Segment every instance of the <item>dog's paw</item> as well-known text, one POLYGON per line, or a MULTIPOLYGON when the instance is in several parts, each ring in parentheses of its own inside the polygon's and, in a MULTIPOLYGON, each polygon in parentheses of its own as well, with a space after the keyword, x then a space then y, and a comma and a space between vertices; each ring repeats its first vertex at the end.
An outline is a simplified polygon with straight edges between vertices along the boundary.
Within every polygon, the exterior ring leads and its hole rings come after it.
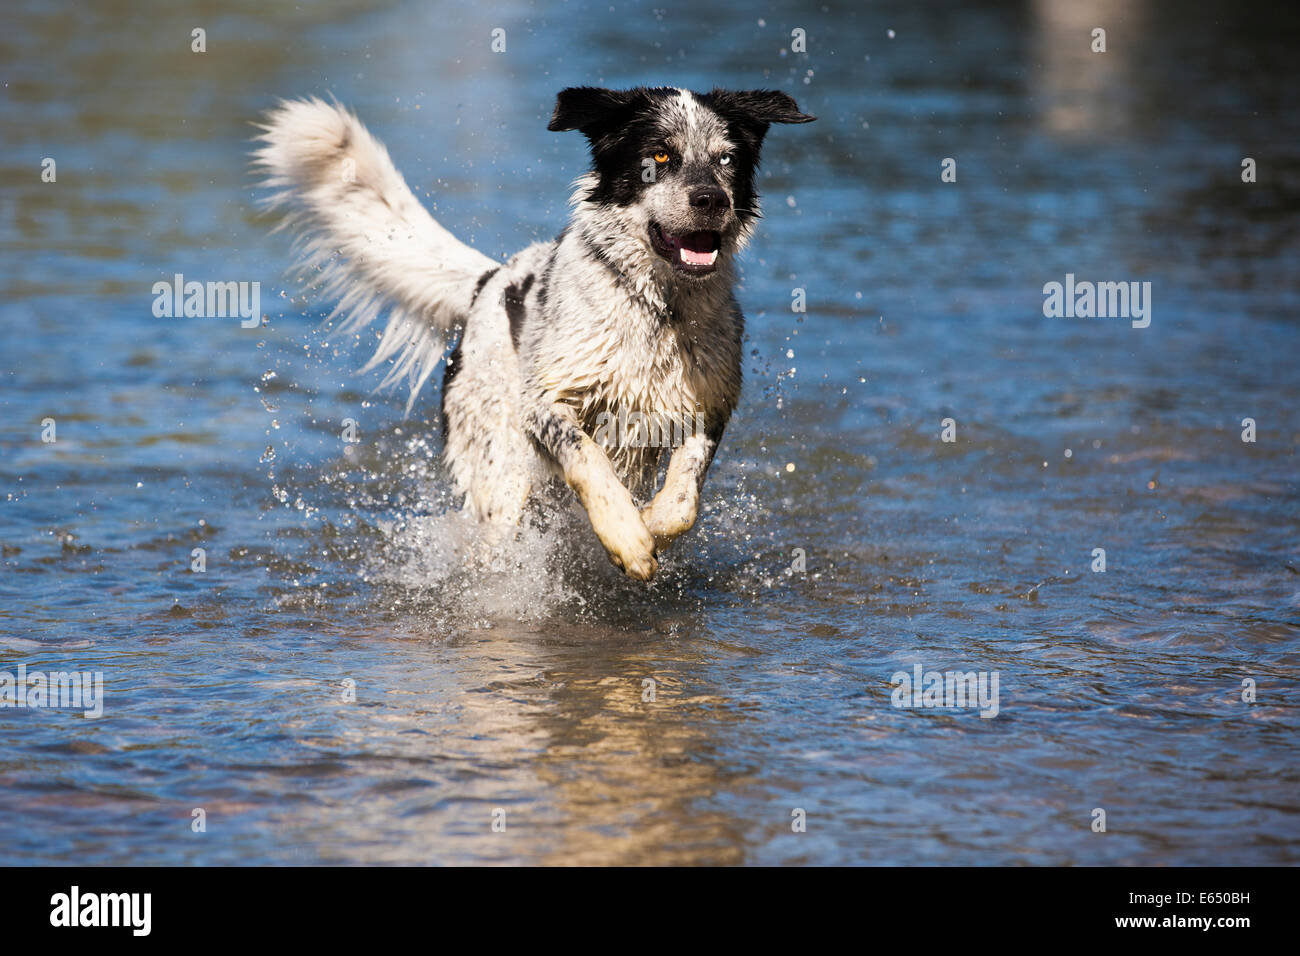
POLYGON ((696 500, 688 493, 667 498, 662 490, 650 504, 641 511, 641 516, 648 530, 654 538, 657 549, 664 549, 674 540, 691 529, 697 518, 696 500))
POLYGON ((649 581, 657 571, 657 561, 655 557, 655 539, 635 509, 635 507, 599 522, 593 522, 593 526, 612 563, 630 577, 643 581, 649 581))
POLYGON ((628 576, 636 580, 647 582, 653 578, 658 568, 657 560, 652 552, 645 552, 633 558, 629 563, 628 559, 615 557, 611 551, 610 556, 613 563, 628 576))

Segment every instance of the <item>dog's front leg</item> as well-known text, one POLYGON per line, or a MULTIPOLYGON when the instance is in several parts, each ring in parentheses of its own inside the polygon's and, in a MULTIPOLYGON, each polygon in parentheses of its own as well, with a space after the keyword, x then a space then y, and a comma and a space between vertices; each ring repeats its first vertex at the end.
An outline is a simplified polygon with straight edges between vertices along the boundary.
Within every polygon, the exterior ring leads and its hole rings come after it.
POLYGON ((689 530, 697 519, 700 495, 706 474, 715 453, 720 436, 694 434, 687 438, 672 454, 663 486, 641 514, 659 549, 665 548, 677 537, 689 530))
POLYGON ((550 455, 559 466, 569 487, 574 491, 585 510, 597 536, 613 563, 631 577, 647 581, 656 573, 655 542, 637 509, 631 494, 619 479, 605 453, 581 428, 571 407, 560 403, 554 403, 526 415, 526 427, 535 442, 550 455))

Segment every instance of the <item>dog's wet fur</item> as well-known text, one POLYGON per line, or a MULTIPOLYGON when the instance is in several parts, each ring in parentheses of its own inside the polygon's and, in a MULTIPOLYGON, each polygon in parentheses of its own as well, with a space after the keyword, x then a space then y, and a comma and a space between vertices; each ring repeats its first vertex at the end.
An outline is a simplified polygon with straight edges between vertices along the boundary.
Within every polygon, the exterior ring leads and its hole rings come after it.
POLYGON ((571 219, 556 240, 532 245, 500 265, 456 240, 415 200, 383 148, 349 111, 321 100, 286 101, 267 115, 255 160, 275 192, 268 205, 289 209, 288 225, 301 230, 304 269, 318 276, 348 329, 358 330, 384 314, 385 331, 367 369, 392 360, 383 384, 408 379, 411 403, 443 357, 449 336, 460 329, 460 339, 445 365, 442 399, 445 459, 466 509, 498 535, 516 527, 531 499, 546 493, 557 475, 576 493, 611 560, 631 577, 648 581, 657 569, 656 553, 694 525, 705 477, 741 388, 743 317, 732 292, 735 256, 746 244, 759 216, 755 179, 762 142, 771 124, 810 122, 789 95, 769 90, 699 93, 673 88, 639 88, 622 91, 583 87, 560 92, 548 129, 582 131, 591 145, 592 169, 576 181, 571 219), (673 442, 629 440, 626 431, 604 425, 638 414, 678 425, 673 442), (656 495, 654 487, 662 456, 669 455, 664 482, 656 495))

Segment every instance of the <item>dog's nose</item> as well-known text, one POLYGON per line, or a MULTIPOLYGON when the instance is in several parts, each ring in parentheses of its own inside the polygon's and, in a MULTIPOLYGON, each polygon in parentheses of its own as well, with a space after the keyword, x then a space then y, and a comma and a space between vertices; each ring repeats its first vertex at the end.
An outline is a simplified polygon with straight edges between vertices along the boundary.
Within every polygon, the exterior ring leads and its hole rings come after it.
POLYGON ((712 186, 695 189, 691 192, 689 198, 690 205, 694 208, 709 212, 721 211, 729 208, 729 200, 725 191, 718 187, 712 186))

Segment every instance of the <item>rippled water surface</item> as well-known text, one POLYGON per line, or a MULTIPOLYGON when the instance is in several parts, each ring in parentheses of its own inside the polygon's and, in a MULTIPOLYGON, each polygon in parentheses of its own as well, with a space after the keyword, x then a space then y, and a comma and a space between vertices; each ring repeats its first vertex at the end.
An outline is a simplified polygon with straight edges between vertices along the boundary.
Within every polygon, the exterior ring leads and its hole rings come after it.
POLYGON ((102 671, 105 714, 0 707, 0 861, 90 863, 702 863, 1247 864, 1300 862, 1300 556, 1298 549, 1300 155, 1295 20, 1230 4, 1045 0, 1020 4, 632 4, 252 3, 7 2, 1 15, 0 345, 0 671, 102 671), (673 550, 650 588, 621 580, 572 515, 525 531, 485 569, 464 562, 472 534, 453 513, 442 471, 435 390, 403 421, 404 395, 373 394, 354 343, 324 339, 324 303, 303 298, 288 274, 290 245, 257 210, 246 164, 250 122, 277 97, 331 92, 357 109, 443 223, 494 258, 557 232, 584 155, 580 137, 544 131, 556 90, 569 84, 786 88, 819 122, 771 132, 761 178, 767 216, 746 258, 740 299, 749 316, 745 398, 712 474, 700 527, 673 550), (152 316, 152 283, 179 273, 196 280, 260 281, 266 323, 152 316), (1044 318, 1042 286, 1065 278, 1152 282, 1152 321, 1044 318), (892 675, 922 668, 999 673, 999 713, 891 707, 892 675), (1094 25, 1108 27, 1107 53, 1088 52, 1094 25), (1258 182, 1241 183, 1241 158, 1257 160, 1258 182), (793 28, 807 31, 807 53, 788 52, 793 28), (944 157, 957 159, 958 182, 939 181, 944 157), (191 29, 202 26, 208 52, 190 52, 191 29), (493 28, 506 29, 506 53, 489 51, 493 28), (807 314, 790 311, 793 288, 807 292, 807 314), (44 157, 57 160, 57 182, 40 181, 44 157), (340 441, 344 419, 355 420, 360 443, 340 441))

